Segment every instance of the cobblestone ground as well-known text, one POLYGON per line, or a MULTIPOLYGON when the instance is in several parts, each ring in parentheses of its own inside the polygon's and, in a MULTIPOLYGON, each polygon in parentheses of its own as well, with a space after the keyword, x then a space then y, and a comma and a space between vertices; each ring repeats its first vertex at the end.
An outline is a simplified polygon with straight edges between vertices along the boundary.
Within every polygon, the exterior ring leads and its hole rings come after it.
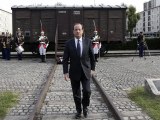
MULTIPOLYGON (((69 120, 74 119, 74 116, 76 112, 71 89, 70 81, 65 81, 63 77, 62 68, 62 67, 63 66, 59 65, 56 70, 55 75, 52 81, 52 83, 46 97, 44 104, 42 108, 41 113, 43 116, 42 120, 69 120)), ((89 109, 89 115, 87 119, 85 120, 114 120, 112 116, 112 115, 108 109, 108 108, 104 102, 100 94, 93 83, 91 85, 92 92, 91 99, 91 103, 89 109)))
MULTIPOLYGON (((143 112, 141 108, 137 106, 134 102, 128 99, 127 92, 129 89, 139 86, 143 86, 145 78, 160 78, 160 56, 150 56, 145 60, 141 58, 135 57, 132 62, 132 57, 120 58, 101 58, 97 64, 96 69, 97 74, 97 78, 105 90, 108 95, 112 98, 114 104, 124 117, 124 120, 151 120, 148 115, 143 112)), ((42 88, 49 73, 53 65, 53 60, 48 60, 47 63, 39 63, 39 60, 35 59, 27 59, 20 61, 14 60, 8 61, 0 60, 0 91, 10 90, 15 92, 20 93, 19 104, 10 110, 5 119, 6 120, 27 120, 29 114, 33 109, 41 88, 42 88)), ((64 81, 62 73, 62 66, 58 66, 53 80, 44 103, 41 113, 43 115, 43 120, 54 120, 52 119, 61 120, 69 120, 73 118, 75 111, 73 99, 71 89, 70 82, 64 81)), ((92 91, 91 102, 89 118, 87 119, 94 120, 113 120, 112 116, 107 107, 104 103, 99 93, 94 85, 92 83, 92 91)))
POLYGON ((5 91, 11 91, 16 92, 20 95, 19 100, 19 104, 12 108, 7 115, 5 119, 6 120, 27 120, 29 114, 32 112, 40 92, 40 90, 43 86, 51 69, 53 65, 53 60, 49 60, 48 58, 47 63, 39 63, 39 60, 37 59, 25 59, 21 61, 16 60, 16 59, 9 60, 11 61, 0 60, 0 92, 5 91))
POLYGON ((129 90, 132 88, 139 86, 144 86, 145 77, 146 78, 160 78, 160 57, 158 56, 152 56, 150 57, 146 57, 146 60, 142 58, 136 57, 133 60, 133 57, 121 58, 101 58, 97 64, 96 67, 97 74, 97 78, 100 83, 103 87, 108 95, 113 99, 114 104, 119 111, 121 112, 124 117, 124 120, 151 120, 151 118, 143 112, 141 108, 137 106, 134 102, 128 99, 127 92, 129 90))

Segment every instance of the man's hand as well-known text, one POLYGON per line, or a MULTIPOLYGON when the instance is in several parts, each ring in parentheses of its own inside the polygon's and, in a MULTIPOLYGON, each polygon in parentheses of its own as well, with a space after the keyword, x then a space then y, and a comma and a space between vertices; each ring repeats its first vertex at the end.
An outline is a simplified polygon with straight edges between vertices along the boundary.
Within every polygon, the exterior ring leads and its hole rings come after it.
POLYGON ((67 72, 65 75, 64 73, 64 78, 67 82, 68 81, 70 80, 69 75, 67 72))

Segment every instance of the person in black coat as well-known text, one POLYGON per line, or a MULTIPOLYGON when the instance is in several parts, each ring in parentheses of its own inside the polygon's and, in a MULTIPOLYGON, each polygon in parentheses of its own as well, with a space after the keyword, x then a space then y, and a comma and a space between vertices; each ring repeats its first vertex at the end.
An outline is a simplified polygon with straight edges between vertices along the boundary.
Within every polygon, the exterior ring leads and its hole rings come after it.
POLYGON ((143 57, 144 47, 144 37, 143 32, 140 32, 140 35, 139 33, 137 41, 138 45, 139 53, 139 57, 143 57))
POLYGON ((91 75, 94 74, 95 68, 95 60, 92 45, 92 43, 90 39, 84 38, 82 37, 83 33, 83 28, 82 24, 78 23, 77 22, 74 26, 73 35, 74 33, 74 38, 66 42, 63 57, 63 67, 64 79, 67 80, 71 80, 72 91, 77 113, 76 112, 75 118, 77 119, 81 117, 82 109, 81 105, 82 107, 83 105, 83 113, 84 117, 87 117, 88 115, 88 107, 90 103, 90 98, 91 92, 90 83, 91 75), (81 91, 80 84, 82 84, 83 91, 82 89, 83 96, 81 100, 81 91), (70 64, 70 69, 69 66, 69 62, 70 64))

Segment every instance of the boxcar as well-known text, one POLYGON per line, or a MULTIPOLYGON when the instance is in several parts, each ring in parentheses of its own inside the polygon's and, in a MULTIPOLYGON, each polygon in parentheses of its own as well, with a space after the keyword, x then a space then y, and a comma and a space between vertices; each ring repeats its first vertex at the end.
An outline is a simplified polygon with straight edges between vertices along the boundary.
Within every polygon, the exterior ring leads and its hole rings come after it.
POLYGON ((25 38, 25 49, 28 50, 32 50, 32 47, 38 38, 40 34, 41 28, 45 31, 45 33, 48 37, 50 42, 49 49, 50 50, 54 51, 55 49, 55 42, 56 28, 57 30, 58 46, 57 50, 63 50, 64 44, 65 41, 73 37, 73 25, 76 23, 83 23, 85 32, 84 33, 85 37, 89 37, 90 39, 93 34, 93 31, 96 29, 101 37, 102 47, 106 44, 112 42, 124 42, 125 38, 126 18, 126 7, 122 6, 107 6, 101 5, 103 6, 74 6, 70 7, 60 6, 12 6, 13 30, 13 34, 15 37, 17 28, 21 28, 24 34, 25 38))

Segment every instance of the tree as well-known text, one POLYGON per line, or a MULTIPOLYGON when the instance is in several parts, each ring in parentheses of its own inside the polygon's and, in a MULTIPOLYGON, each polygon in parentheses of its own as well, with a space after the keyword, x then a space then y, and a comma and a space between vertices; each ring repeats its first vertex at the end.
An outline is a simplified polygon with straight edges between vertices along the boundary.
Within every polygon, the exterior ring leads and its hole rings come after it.
POLYGON ((136 13, 136 8, 134 6, 130 5, 127 10, 128 22, 128 30, 127 30, 130 34, 130 36, 132 36, 133 28, 136 27, 136 24, 140 18, 140 17, 139 13, 136 13))

